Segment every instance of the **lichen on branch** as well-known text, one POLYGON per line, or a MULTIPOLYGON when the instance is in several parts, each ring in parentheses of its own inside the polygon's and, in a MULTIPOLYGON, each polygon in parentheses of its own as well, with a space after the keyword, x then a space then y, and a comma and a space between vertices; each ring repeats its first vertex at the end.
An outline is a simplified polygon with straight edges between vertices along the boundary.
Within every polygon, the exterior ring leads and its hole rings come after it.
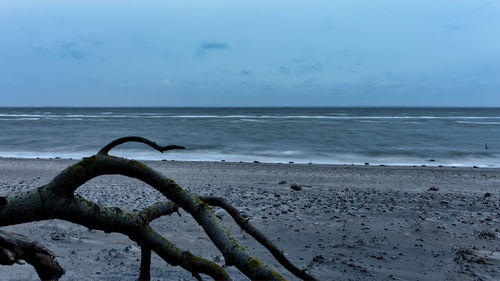
POLYGON ((108 144, 96 154, 68 167, 47 184, 36 189, 8 194, 0 197, 0 226, 51 219, 61 219, 106 232, 118 232, 126 235, 140 246, 142 259, 139 279, 149 279, 150 254, 152 250, 169 264, 182 267, 193 274, 194 278, 201 279, 200 274, 205 274, 216 280, 231 280, 226 271, 220 266, 213 262, 176 247, 173 243, 153 230, 149 225, 154 219, 177 212, 179 207, 190 214, 203 229, 225 258, 226 264, 234 266, 251 280, 285 280, 278 272, 251 255, 234 239, 209 206, 219 206, 227 210, 239 225, 272 253, 279 263, 302 280, 314 280, 312 276, 294 266, 271 241, 235 212, 236 209, 222 198, 208 197, 199 197, 182 188, 176 182, 138 161, 108 155, 109 151, 118 145, 128 142, 141 142, 161 152, 173 149, 184 149, 178 145, 160 146, 145 138, 132 136, 118 139, 108 144), (96 177, 109 174, 121 175, 141 180, 165 196, 165 201, 156 203, 137 212, 126 212, 117 207, 103 207, 75 194, 75 190, 84 183, 96 177))

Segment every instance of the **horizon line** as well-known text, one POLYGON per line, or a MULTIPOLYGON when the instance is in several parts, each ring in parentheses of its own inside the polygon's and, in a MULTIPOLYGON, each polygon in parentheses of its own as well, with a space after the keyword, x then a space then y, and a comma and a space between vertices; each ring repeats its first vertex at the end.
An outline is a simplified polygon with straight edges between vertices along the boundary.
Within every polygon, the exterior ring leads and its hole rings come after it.
POLYGON ((414 106, 402 105, 380 106, 358 106, 354 105, 344 106, 65 106, 51 105, 49 106, 0 106, 1 109, 12 108, 212 108, 216 109, 229 108, 298 108, 296 109, 303 108, 355 108, 472 108, 492 108, 490 109, 500 108, 500 106, 414 106))

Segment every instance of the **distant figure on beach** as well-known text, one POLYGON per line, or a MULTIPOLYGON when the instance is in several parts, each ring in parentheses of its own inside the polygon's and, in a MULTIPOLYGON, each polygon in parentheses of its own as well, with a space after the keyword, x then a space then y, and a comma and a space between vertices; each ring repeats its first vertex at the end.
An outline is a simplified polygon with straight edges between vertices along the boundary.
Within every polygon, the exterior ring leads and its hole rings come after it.
POLYGON ((486 143, 485 145, 485 149, 487 150, 488 149, 488 145, 486 143))

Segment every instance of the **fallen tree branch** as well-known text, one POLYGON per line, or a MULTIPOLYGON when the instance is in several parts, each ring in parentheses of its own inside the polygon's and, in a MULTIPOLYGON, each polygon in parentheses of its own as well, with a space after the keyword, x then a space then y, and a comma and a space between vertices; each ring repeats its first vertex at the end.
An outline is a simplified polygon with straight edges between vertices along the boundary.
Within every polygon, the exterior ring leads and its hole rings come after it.
POLYGON ((139 276, 138 281, 150 281, 150 275, 151 255, 151 249, 150 249, 146 247, 141 247, 141 257, 140 272, 139 276))
POLYGON ((148 224, 154 220, 155 219, 166 215, 170 215, 175 212, 179 214, 177 204, 170 200, 168 200, 164 202, 157 202, 152 205, 145 208, 138 212, 137 215, 140 217, 148 224))
POLYGON ((182 146, 174 145, 160 146, 153 142, 145 138, 136 136, 127 136, 129 137, 125 137, 117 139, 113 141, 101 149, 97 154, 108 155, 109 151, 115 147, 124 143, 129 142, 137 142, 146 144, 162 153, 165 151, 169 150, 180 149, 186 149, 182 146))
POLYGON ((226 199, 218 197, 210 196, 201 196, 200 199, 206 203, 212 206, 216 206, 222 208, 229 213, 229 214, 233 219, 240 227, 242 229, 249 234, 262 245, 275 257, 278 262, 282 265, 289 271, 299 278, 303 280, 315 280, 315 278, 308 274, 305 270, 301 270, 291 263, 284 255, 282 251, 278 249, 276 245, 269 240, 265 235, 256 228, 249 223, 249 219, 244 217, 240 214, 239 210, 230 204, 226 199))
MULTIPOLYGON (((168 263, 174 266, 178 265, 192 273, 194 277, 201 280, 200 274, 206 274, 216 280, 231 280, 224 269, 215 263, 178 248, 172 243, 154 231, 149 225, 153 219, 175 212, 181 208, 191 215, 202 228, 224 257, 226 264, 235 267, 252 280, 284 280, 280 274, 254 257, 250 256, 247 252, 228 232, 206 202, 217 203, 209 197, 205 201, 183 189, 172 180, 138 161, 115 157, 107 154, 111 149, 126 142, 142 142, 161 152, 171 149, 183 149, 179 146, 159 146, 155 143, 140 137, 125 137, 114 141, 107 145, 96 155, 87 158, 67 168, 59 174, 49 183, 36 189, 8 194, 0 197, 0 226, 51 219, 62 219, 85 226, 91 229, 98 229, 107 232, 118 232, 124 234, 141 246, 143 259, 139 278, 149 278, 150 251, 153 251, 168 263), (122 175, 143 181, 164 195, 168 200, 154 205, 134 213, 126 212, 116 207, 102 207, 74 193, 79 186, 96 177, 111 174, 122 175)), ((289 269, 295 270, 289 261, 281 259, 277 254, 279 262, 289 269)), ((273 245, 260 237, 260 243, 273 245)), ((308 275, 302 275, 308 280, 313 278, 308 275)), ((233 216, 237 222, 242 217, 233 216)))
POLYGON ((0 264, 3 265, 22 264, 20 260, 23 260, 32 265, 35 269, 39 277, 43 280, 58 280, 65 272, 55 259, 55 255, 36 241, 31 241, 27 236, 0 230, 0 264))
MULTIPOLYGON (((178 207, 173 201, 168 200, 165 202, 157 202, 152 205, 141 210, 138 214, 141 218, 149 223, 155 219, 165 215, 169 215, 176 211, 180 215, 178 211, 178 207)), ((141 249, 141 257, 140 272, 139 276, 138 281, 150 281, 151 252, 150 248, 143 246, 141 249)))
MULTIPOLYGON (((58 218, 85 226, 91 229, 98 229, 107 232, 118 232, 126 235, 141 246, 151 249, 155 252, 168 263, 175 266, 178 265, 189 271, 194 275, 201 273, 206 274, 217 280, 231 280, 223 268, 213 262, 197 256, 189 252, 176 247, 175 244, 160 235, 149 226, 150 221, 146 220, 141 215, 144 210, 136 213, 132 213, 124 211, 116 207, 102 207, 92 202, 88 201, 79 195, 75 195, 74 198, 63 202, 59 202, 54 206, 57 210, 54 214, 58 218)), ((176 208, 172 208, 166 214, 175 212, 176 208)))

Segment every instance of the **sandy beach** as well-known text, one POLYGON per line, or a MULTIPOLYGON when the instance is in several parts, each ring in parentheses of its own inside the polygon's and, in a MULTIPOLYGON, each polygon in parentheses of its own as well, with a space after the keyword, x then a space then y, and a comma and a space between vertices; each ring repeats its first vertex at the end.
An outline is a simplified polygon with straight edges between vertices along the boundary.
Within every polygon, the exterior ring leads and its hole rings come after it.
MULTIPOLYGON (((500 169, 474 168, 317 165, 213 162, 145 161, 148 165, 164 174, 195 194, 225 197, 249 217, 251 222, 274 241, 297 266, 306 268, 320 280, 500 280, 500 169), (301 185, 301 190, 291 190, 291 184, 301 185)), ((66 273, 61 280, 134 280, 138 277, 140 250, 136 244, 122 234, 108 234, 58 220, 53 220, 5 227, 1 228, 24 234, 42 243, 56 254, 66 273)), ((133 210, 163 199, 154 189, 136 180, 118 176, 106 176, 94 179, 77 190, 79 194, 99 204, 133 210)), ((0 193, 32 189, 48 182, 75 160, 12 159, 2 158, 0 162, 0 193)), ((155 229, 177 245, 224 265, 223 258, 198 225, 183 211, 181 216, 174 215, 158 219, 152 224, 155 229)), ((297 280, 273 260, 272 256, 233 223, 229 216, 217 210, 230 232, 248 251, 279 271, 287 280, 297 280)), ((172 267, 153 255, 151 275, 153 280, 196 280, 180 267, 172 267)), ((0 266, 0 280, 37 280, 37 275, 30 265, 0 266)), ((247 280, 233 268, 227 269, 235 280, 247 280)))

